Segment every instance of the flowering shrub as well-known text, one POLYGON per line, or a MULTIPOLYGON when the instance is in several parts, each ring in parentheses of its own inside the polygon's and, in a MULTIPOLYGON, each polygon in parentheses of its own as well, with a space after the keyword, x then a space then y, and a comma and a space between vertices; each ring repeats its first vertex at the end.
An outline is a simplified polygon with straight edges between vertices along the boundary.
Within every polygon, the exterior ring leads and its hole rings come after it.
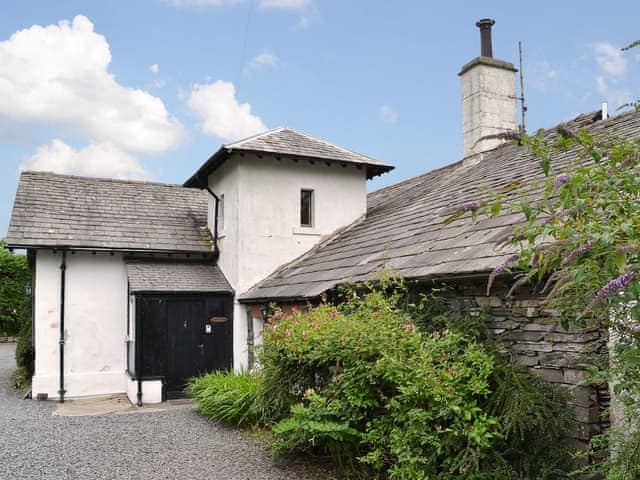
POLYGON ((593 375, 592 380, 604 380, 610 382, 619 402, 625 406, 627 422, 623 422, 624 434, 612 431, 594 440, 594 447, 607 447, 615 455, 592 468, 610 478, 631 479, 640 475, 640 434, 637 421, 640 410, 637 403, 640 393, 640 330, 637 325, 640 314, 640 284, 638 277, 640 266, 640 142, 638 138, 624 139, 601 136, 595 138, 584 131, 576 132, 563 125, 553 143, 540 134, 520 140, 540 157, 540 166, 548 178, 542 186, 542 196, 538 201, 516 205, 524 215, 526 222, 512 233, 510 241, 520 247, 520 256, 510 264, 524 273, 521 278, 539 286, 540 291, 547 294, 548 305, 560 312, 562 324, 566 327, 571 324, 597 326, 608 329, 617 339, 606 365, 591 365, 587 367, 593 375), (556 167, 552 159, 569 150, 577 154, 577 163, 556 167))
POLYGON ((290 416, 274 427, 280 451, 311 450, 332 454, 348 462, 357 453, 360 460, 377 471, 388 470, 391 478, 424 478, 444 472, 460 475, 472 473, 487 451, 501 439, 498 419, 487 414, 478 404, 490 393, 489 378, 493 369, 493 359, 481 346, 451 332, 435 332, 427 337, 420 334, 408 316, 392 306, 381 292, 371 292, 362 300, 353 300, 348 314, 325 303, 307 313, 297 313, 272 324, 264 334, 264 348, 262 357, 265 393, 263 399, 281 417, 288 416, 290 411, 278 411, 285 402, 269 388, 272 383, 296 401, 290 416))
MULTIPOLYGON (((416 327, 412 316, 398 306, 403 304, 399 294, 383 286, 361 295, 349 292, 339 307, 324 303, 304 313, 298 312, 290 316, 280 316, 265 330, 261 364, 262 387, 259 401, 274 425, 276 453, 309 452, 331 455, 345 470, 383 472, 393 479, 469 479, 562 478, 564 462, 552 453, 567 424, 562 395, 527 372, 511 366, 472 335, 447 329, 444 322, 436 329, 424 330, 416 327)), ((464 325, 471 332, 481 332, 483 328, 464 325)))

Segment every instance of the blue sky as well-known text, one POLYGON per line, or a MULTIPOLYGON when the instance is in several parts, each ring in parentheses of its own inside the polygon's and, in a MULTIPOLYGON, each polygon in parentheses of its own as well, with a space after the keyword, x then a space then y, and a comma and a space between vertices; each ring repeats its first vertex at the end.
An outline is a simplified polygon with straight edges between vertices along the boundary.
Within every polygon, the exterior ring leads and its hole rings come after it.
POLYGON ((550 126, 583 112, 596 110, 605 98, 613 111, 622 102, 639 98, 640 49, 620 53, 619 48, 640 37, 640 5, 637 1, 445 2, 362 0, 241 0, 25 1, 3 1, 0 34, 0 237, 6 230, 20 168, 34 168, 89 175, 127 177, 181 183, 223 143, 260 129, 288 126, 395 165, 396 170, 369 183, 372 190, 460 159, 461 147, 459 67, 479 54, 479 35, 474 23, 482 17, 494 17, 494 57, 517 63, 517 41, 523 41, 529 130, 550 126))

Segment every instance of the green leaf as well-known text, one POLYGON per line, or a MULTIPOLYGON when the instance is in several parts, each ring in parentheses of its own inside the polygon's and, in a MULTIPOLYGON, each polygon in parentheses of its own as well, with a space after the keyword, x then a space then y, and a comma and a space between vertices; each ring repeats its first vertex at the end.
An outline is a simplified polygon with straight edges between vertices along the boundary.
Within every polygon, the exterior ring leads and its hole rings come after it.
POLYGON ((523 214, 524 214, 527 221, 531 221, 532 217, 532 208, 530 203, 525 201, 521 201, 521 207, 523 214))

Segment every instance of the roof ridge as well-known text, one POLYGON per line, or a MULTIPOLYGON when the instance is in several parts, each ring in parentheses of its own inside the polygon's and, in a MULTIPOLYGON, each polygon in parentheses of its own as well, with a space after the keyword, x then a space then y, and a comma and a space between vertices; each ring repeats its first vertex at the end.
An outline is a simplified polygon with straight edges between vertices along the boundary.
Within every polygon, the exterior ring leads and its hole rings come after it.
MULTIPOLYGON (((547 134, 552 133, 561 125, 569 125, 571 128, 577 124, 578 128, 586 128, 592 126, 597 126, 603 122, 608 122, 622 120, 622 117, 629 116, 640 113, 636 111, 623 112, 617 115, 612 115, 605 120, 594 121, 589 124, 584 124, 585 119, 591 119, 598 114, 599 110, 579 114, 572 118, 558 123, 550 127, 541 129, 547 134)), ((459 166, 463 164, 464 158, 459 160, 437 167, 417 175, 395 182, 368 193, 367 197, 375 195, 418 179, 449 168, 459 166)), ((512 142, 506 142, 494 148, 482 153, 487 153, 494 152, 505 147, 512 145, 512 142)))
POLYGON ((96 177, 71 174, 63 174, 50 171, 29 170, 25 170, 19 173, 22 175, 27 174, 31 175, 59 177, 64 178, 86 180, 92 180, 94 181, 127 184, 137 184, 162 186, 171 187, 177 187, 186 190, 194 190, 183 185, 164 182, 150 181, 146 180, 126 179, 121 179, 110 177, 96 177))
POLYGON ((268 130, 258 133, 252 135, 244 138, 239 139, 229 143, 221 145, 224 148, 232 148, 241 144, 276 132, 281 131, 288 128, 285 126, 281 126, 273 129, 268 130))
POLYGON ((383 163, 378 160, 374 158, 356 151, 348 149, 332 143, 323 139, 318 138, 305 133, 294 129, 289 127, 283 127, 283 128, 291 131, 299 135, 301 135, 308 139, 314 140, 329 146, 345 152, 361 156, 369 159, 377 163, 383 163))

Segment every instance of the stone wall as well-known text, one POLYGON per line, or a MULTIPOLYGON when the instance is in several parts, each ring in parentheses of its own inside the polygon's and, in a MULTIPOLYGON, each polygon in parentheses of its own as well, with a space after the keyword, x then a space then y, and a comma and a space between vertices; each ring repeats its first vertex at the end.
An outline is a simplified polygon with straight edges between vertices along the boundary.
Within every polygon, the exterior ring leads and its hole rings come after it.
POLYGON ((523 291, 511 298, 507 298, 508 285, 498 282, 492 289, 491 296, 486 296, 486 282, 462 283, 451 286, 446 295, 450 304, 485 309, 489 315, 490 329, 496 338, 511 354, 512 362, 528 367, 547 381, 570 389, 572 397, 572 404, 577 422, 576 430, 569 433, 569 437, 573 439, 578 447, 585 447, 590 438, 608 425, 607 409, 610 401, 607 385, 591 386, 580 385, 587 375, 583 365, 593 362, 606 351, 607 333, 593 327, 587 328, 571 327, 568 331, 559 325, 557 313, 546 308, 543 297, 530 291, 523 291))

